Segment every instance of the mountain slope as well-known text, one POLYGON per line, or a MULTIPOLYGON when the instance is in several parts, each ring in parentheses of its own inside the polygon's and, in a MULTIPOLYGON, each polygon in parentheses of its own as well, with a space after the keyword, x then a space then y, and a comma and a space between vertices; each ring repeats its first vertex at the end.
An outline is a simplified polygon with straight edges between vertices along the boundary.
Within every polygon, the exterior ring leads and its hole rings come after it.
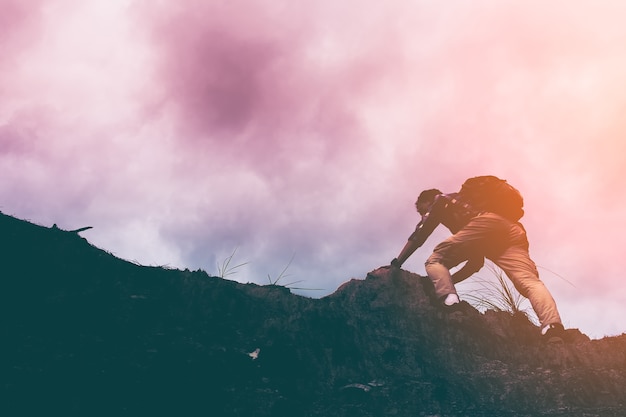
POLYGON ((432 303, 432 286, 426 278, 407 272, 382 268, 344 284, 333 294, 317 300, 294 295, 284 287, 241 284, 196 272, 142 266, 124 261, 91 245, 76 233, 38 226, 0 213, 0 247, 3 259, 0 294, 4 323, 2 366, 0 370, 0 415, 33 415, 336 416, 621 416, 626 414, 626 335, 592 341, 575 329, 568 330, 568 344, 547 346, 540 340, 537 328, 524 317, 489 311, 483 315, 467 304, 463 313, 446 314, 432 303))

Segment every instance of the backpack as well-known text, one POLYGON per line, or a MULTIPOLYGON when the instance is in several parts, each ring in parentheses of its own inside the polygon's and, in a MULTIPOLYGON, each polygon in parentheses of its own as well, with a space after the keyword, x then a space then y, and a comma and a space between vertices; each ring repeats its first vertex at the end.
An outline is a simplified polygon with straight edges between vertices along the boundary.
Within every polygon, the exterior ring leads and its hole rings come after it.
POLYGON ((507 181, 491 175, 470 178, 465 181, 461 188, 459 197, 477 211, 486 211, 498 214, 513 222, 517 222, 524 215, 523 204, 523 199, 519 191, 514 187, 510 185, 507 181))

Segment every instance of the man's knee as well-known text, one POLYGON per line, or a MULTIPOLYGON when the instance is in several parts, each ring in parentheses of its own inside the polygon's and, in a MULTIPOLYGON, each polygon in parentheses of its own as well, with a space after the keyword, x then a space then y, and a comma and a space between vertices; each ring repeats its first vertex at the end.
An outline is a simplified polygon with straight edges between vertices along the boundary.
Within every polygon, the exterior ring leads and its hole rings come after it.
POLYGON ((449 268, 443 263, 438 259, 434 258, 434 259, 429 258, 425 263, 425 269, 428 276, 432 279, 437 277, 441 277, 443 273, 444 276, 449 274, 449 268))

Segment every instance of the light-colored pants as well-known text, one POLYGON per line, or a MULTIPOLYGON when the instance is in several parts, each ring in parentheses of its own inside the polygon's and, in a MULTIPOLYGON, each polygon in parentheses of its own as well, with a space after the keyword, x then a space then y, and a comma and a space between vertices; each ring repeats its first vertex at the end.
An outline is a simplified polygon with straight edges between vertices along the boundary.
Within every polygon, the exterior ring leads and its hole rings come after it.
POLYGON ((492 261, 501 268, 522 296, 528 298, 542 325, 562 323, 553 297, 540 279, 535 263, 530 259, 526 232, 521 224, 511 222, 498 215, 491 213, 485 213, 474 218, 465 227, 436 246, 432 254, 426 262, 426 272, 433 283, 438 297, 442 297, 456 292, 449 270, 473 256, 484 256, 492 261))

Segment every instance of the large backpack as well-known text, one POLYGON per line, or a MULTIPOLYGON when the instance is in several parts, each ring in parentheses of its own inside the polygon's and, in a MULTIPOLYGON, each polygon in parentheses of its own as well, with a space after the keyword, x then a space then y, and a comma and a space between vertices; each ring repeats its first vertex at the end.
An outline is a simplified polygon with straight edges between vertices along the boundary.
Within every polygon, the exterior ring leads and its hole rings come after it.
POLYGON ((491 175, 469 178, 463 183, 460 193, 460 198, 467 203, 474 209, 478 211, 492 212, 500 215, 516 223, 524 215, 523 204, 523 198, 517 189, 509 184, 507 181, 491 175))

